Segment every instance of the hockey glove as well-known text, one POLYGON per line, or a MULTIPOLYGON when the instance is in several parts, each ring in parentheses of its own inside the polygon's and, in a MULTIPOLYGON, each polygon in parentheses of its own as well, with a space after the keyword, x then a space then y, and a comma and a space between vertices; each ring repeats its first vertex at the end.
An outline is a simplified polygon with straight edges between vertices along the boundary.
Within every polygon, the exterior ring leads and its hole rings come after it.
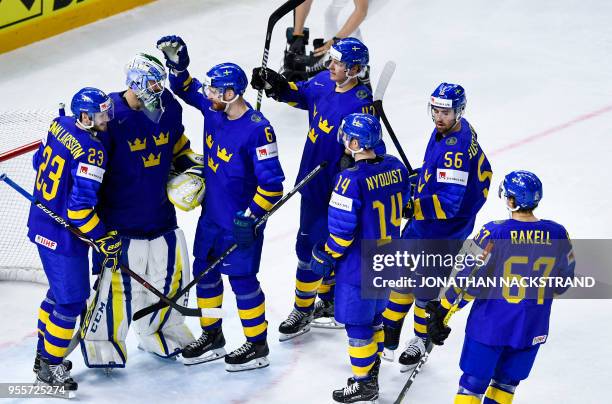
POLYGON ((312 271, 316 274, 322 277, 329 276, 333 271, 335 267, 336 261, 332 256, 325 251, 325 241, 320 241, 313 246, 312 255, 310 266, 312 271))
POLYGON ((406 204, 403 208, 402 213, 402 217, 405 219, 412 219, 414 215, 414 203, 412 199, 409 199, 406 204))
POLYGON ((94 241, 100 253, 104 256, 102 264, 102 267, 110 269, 112 272, 116 272, 119 267, 119 261, 121 253, 122 243, 121 239, 116 231, 110 231, 103 237, 94 241))
POLYGON ((271 69, 268 68, 264 69, 260 67, 253 69, 253 72, 251 82, 251 86, 256 90, 265 90, 266 96, 274 99, 279 100, 281 94, 289 89, 289 84, 285 77, 271 69))
POLYGON ((440 301, 429 301, 425 308, 428 315, 427 322, 427 332, 429 337, 433 344, 438 345, 443 345, 449 334, 450 334, 451 328, 445 325, 445 319, 449 311, 441 305, 440 301))
POLYGON ((417 186, 419 177, 421 172, 421 168, 417 168, 409 175, 408 180, 408 181, 410 185, 410 195, 414 197, 415 190, 417 186))
POLYGON ((203 170, 204 166, 193 166, 184 172, 170 178, 166 186, 168 198, 173 205, 184 211, 190 211, 201 205, 205 194, 205 184, 203 170))
POLYGON ((164 36, 157 41, 157 48, 163 52, 166 62, 167 67, 176 71, 179 72, 186 70, 190 62, 186 44, 179 36, 172 35, 170 36, 164 36))
POLYGON ((252 216, 245 216, 245 211, 240 211, 235 213, 234 220, 233 233, 235 241, 239 249, 247 249, 252 246, 255 241, 256 236, 255 227, 256 219, 252 216))

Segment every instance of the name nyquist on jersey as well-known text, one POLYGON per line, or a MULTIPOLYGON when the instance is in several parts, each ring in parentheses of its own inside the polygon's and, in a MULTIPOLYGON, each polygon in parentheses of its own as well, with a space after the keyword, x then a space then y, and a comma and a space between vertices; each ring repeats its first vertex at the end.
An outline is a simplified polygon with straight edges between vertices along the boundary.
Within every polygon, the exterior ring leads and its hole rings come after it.
MULTIPOLYGON (((36 175, 33 196, 62 218, 67 218, 69 222, 95 240, 106 234, 106 229, 94 209, 98 203, 98 192, 105 174, 107 159, 106 151, 99 139, 89 132, 78 127, 74 117, 58 117, 53 120, 45 140, 39 147, 33 158, 33 165, 36 175)), ((28 235, 31 241, 50 249, 57 253, 70 256, 78 256, 87 254, 88 246, 38 208, 32 205, 30 209, 28 221, 28 235)))
POLYGON ((335 270, 337 282, 343 282, 357 286, 361 286, 361 240, 389 240, 399 238, 402 213, 402 209, 409 196, 408 172, 406 168, 395 156, 383 155, 371 160, 360 160, 352 167, 344 170, 337 175, 328 210, 328 218, 329 236, 326 242, 326 251, 339 261, 335 270))

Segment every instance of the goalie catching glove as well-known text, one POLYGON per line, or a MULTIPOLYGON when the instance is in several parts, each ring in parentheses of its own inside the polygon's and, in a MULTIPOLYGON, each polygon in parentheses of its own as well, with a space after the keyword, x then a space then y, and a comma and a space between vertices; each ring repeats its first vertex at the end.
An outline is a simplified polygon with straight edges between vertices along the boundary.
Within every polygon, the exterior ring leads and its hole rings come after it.
POLYGON ((167 196, 173 205, 184 211, 190 211, 201 205, 205 194, 205 182, 203 176, 204 166, 194 166, 182 173, 170 179, 167 184, 167 196))

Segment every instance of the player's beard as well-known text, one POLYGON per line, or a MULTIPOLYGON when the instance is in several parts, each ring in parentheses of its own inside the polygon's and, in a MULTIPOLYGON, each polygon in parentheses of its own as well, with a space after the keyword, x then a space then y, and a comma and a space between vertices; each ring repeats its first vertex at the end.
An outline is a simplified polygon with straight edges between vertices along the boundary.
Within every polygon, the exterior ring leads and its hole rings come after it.
POLYGON ((214 100, 216 101, 212 101, 212 109, 215 111, 224 111, 226 106, 224 103, 214 100))

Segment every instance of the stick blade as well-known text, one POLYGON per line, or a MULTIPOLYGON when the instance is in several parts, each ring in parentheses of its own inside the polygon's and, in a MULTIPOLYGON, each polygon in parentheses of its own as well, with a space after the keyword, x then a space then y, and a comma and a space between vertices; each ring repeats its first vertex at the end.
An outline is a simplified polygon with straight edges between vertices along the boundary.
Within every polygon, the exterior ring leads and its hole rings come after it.
POLYGON ((393 61, 387 61, 380 75, 376 89, 372 99, 375 101, 381 101, 383 97, 389 83, 396 69, 396 63, 393 61))

